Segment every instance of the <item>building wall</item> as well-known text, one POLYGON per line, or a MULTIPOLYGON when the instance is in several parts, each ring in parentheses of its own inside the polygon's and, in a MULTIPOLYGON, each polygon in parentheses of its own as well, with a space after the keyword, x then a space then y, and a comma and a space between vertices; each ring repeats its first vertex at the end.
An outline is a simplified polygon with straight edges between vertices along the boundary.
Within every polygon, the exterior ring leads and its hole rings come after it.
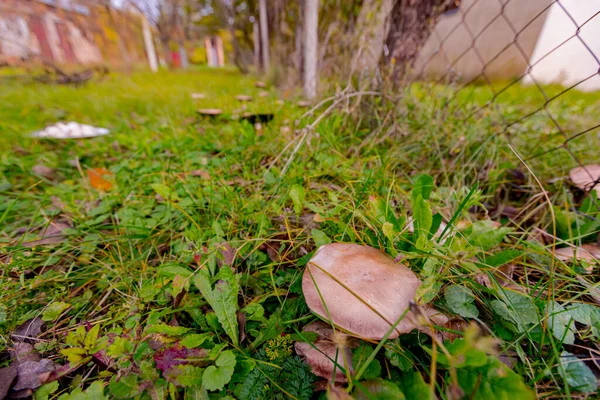
POLYGON ((597 73, 600 69, 600 15, 596 15, 600 10, 600 0, 561 0, 561 5, 555 4, 549 12, 531 59, 533 65, 530 76, 526 77, 525 82, 530 83, 534 81, 541 83, 559 83, 568 87, 578 83, 577 88, 581 90, 600 90, 600 78, 597 73), (581 27, 577 35, 578 26, 581 27))
POLYGON ((466 80, 483 79, 482 72, 490 79, 509 79, 524 74, 526 70, 548 12, 543 11, 551 4, 553 0, 464 0, 458 9, 442 16, 420 54, 415 66, 416 74, 423 72, 426 76, 443 77, 450 75, 466 80), (517 37, 516 32, 520 32, 517 37))
POLYGON ((115 27, 103 6, 92 8, 72 1, 68 2, 57 0, 0 0, 0 63, 37 62, 44 60, 62 64, 92 64, 106 63, 114 65, 122 64, 124 60, 118 44, 119 37, 122 37, 127 46, 128 58, 134 62, 143 62, 145 58, 142 30, 141 16, 118 12, 114 12, 115 27))

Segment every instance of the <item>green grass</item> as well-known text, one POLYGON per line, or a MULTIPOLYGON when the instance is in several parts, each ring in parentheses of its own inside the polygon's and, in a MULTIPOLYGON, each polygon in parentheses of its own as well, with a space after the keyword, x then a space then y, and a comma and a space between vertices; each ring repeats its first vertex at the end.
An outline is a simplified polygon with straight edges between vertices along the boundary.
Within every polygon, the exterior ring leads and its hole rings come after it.
MULTIPOLYGON (((598 274, 587 274, 583 265, 555 261, 539 232, 555 232, 548 198, 557 217, 556 232, 561 241, 577 244, 596 240, 599 209, 562 179, 576 163, 573 154, 585 163, 596 162, 599 140, 595 131, 569 142, 570 154, 561 149, 528 160, 525 169, 508 144, 524 159, 562 145, 565 139, 541 112, 505 130, 505 124, 540 106, 537 88, 513 86, 494 104, 465 121, 464 113, 490 99, 485 86, 466 87, 454 98, 454 88, 417 84, 399 100, 382 102, 378 96, 345 102, 308 132, 300 130, 320 114, 300 120, 305 110, 294 107, 292 98, 280 105, 275 88, 261 98, 252 77, 243 77, 231 69, 114 75, 79 88, 10 82, 0 86, 0 251, 2 294, 0 298, 1 367, 10 364, 11 331, 30 318, 43 317, 48 323, 35 345, 41 355, 63 365, 70 362, 73 369, 51 386, 53 399, 98 381, 109 398, 195 398, 209 390, 212 398, 320 398, 310 383, 317 380, 291 351, 303 327, 317 318, 307 309, 299 283, 304 266, 317 246, 331 241, 367 244, 399 257, 424 280, 418 296, 451 315, 478 322, 479 333, 469 328, 463 339, 442 345, 417 331, 380 345, 364 342, 353 354, 362 380, 352 382, 356 399, 375 389, 402 390, 407 398, 423 398, 432 387, 440 398, 451 398, 459 386, 470 398, 513 398, 581 396, 595 386, 577 387, 592 372, 576 359, 560 358, 565 351, 587 360, 598 337, 600 313, 591 296, 598 274), (112 135, 88 140, 60 141, 31 139, 29 133, 61 120, 110 127, 112 135), (406 219, 416 207, 454 222, 443 244, 427 234, 420 238, 406 231, 406 219), (275 113, 275 119, 258 131, 248 124, 228 118, 246 111, 275 113), (22 244, 40 238, 52 222, 69 225, 59 243, 29 247, 22 244), (88 169, 110 169, 112 188, 103 192, 89 185, 88 169), (485 354, 498 352, 485 337, 497 339, 500 350, 514 362, 513 374, 485 354), (424 173, 436 181, 431 195, 419 194, 413 183, 424 173), (226 115, 216 119, 196 118, 196 108, 222 108, 226 115), (508 263, 515 269, 509 285, 496 271, 508 263), (244 341, 238 336, 236 310, 245 314, 244 341), (54 172, 45 178, 32 171, 35 165, 49 166, 54 172), (254 95, 246 110, 233 97, 238 94, 254 95), (500 210, 508 205, 521 211, 511 220, 500 210), (192 101, 193 92, 206 93, 206 100, 192 101), (491 228, 489 217, 501 223, 505 229, 491 228), (167 356, 185 361, 162 364, 167 356), (535 178, 545 186, 546 199, 535 178)), ((571 91, 547 107, 569 136, 594 124, 600 107, 600 96, 571 91)), ((431 225, 424 216, 418 226, 431 225)))

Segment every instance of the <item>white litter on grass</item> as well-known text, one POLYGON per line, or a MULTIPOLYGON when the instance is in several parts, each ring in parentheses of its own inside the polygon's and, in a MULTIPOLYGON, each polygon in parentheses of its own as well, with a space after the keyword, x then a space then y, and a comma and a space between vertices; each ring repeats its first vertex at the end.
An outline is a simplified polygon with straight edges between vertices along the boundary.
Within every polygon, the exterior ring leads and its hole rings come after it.
POLYGON ((59 123, 49 126, 42 130, 33 133, 32 136, 39 138, 63 139, 91 138, 109 134, 110 130, 105 128, 101 128, 75 122, 70 122, 66 123, 59 123))

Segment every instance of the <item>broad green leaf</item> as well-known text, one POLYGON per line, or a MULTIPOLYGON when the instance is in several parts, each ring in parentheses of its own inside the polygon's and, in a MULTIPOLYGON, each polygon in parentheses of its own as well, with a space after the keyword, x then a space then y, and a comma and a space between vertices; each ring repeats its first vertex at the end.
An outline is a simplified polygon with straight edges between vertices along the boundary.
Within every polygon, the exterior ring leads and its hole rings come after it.
POLYGON ((561 355, 561 360, 562 368, 564 371, 564 378, 567 384, 572 388, 578 391, 586 393, 597 391, 598 385, 595 375, 588 366, 574 355, 568 352, 563 352, 561 355))
POLYGON ((92 383, 84 392, 81 387, 77 388, 70 393, 61 395, 58 399, 61 400, 101 400, 108 399, 108 397, 104 395, 104 388, 101 381, 97 380, 92 383))
POLYGON ((497 400, 534 400, 535 396, 534 392, 524 384, 521 377, 507 367, 494 357, 488 356, 486 364, 477 368, 471 368, 459 369, 457 372, 458 382, 465 394, 466 398, 474 399, 497 400))
POLYGON ((495 254, 490 256, 485 256, 485 264, 490 266, 497 267, 501 266, 513 260, 518 257, 523 255, 522 251, 512 249, 508 249, 495 254))
POLYGON ((171 200, 175 201, 179 199, 178 195, 169 187, 163 184, 157 183, 149 185, 155 192, 166 200, 171 200))
POLYGON ((52 382, 44 385, 40 387, 35 391, 34 398, 36 400, 48 400, 50 395, 57 391, 59 387, 58 381, 54 381, 52 382))
POLYGON ((57 301, 59 302, 54 302, 48 305, 44 310, 42 314, 42 320, 49 322, 55 320, 67 309, 72 306, 70 304, 63 302, 57 301))
POLYGON ((520 332, 524 331, 527 325, 538 323, 539 320, 536 306, 530 298, 520 293, 507 290, 500 292, 502 300, 495 300, 491 302, 492 309, 504 319, 517 325, 520 332))
POLYGON ((412 354, 404 350, 400 345, 399 339, 394 339, 396 340, 390 341, 386 344, 385 355, 392 365, 398 367, 402 371, 408 371, 413 370, 414 366, 412 354))
POLYGON ((311 231, 311 235, 314 241, 317 248, 330 243, 332 242, 330 238, 322 231, 317 229, 312 229, 311 231))
POLYGON ((189 331, 189 328, 178 326, 172 326, 162 323, 158 324, 152 325, 146 328, 145 334, 160 334, 168 336, 179 336, 183 335, 189 331))
POLYGON ((466 318, 477 318, 479 314, 474 302, 475 299, 471 290, 463 286, 453 285, 446 288, 444 294, 447 305, 453 312, 466 318))
POLYGON ((60 350, 60 354, 65 355, 63 356, 67 357, 68 361, 72 363, 76 363, 80 361, 87 356, 87 352, 85 349, 77 347, 71 347, 73 348, 68 348, 60 350))
POLYGON ((237 312, 239 307, 237 298, 239 290, 239 286, 237 282, 237 278, 233 273, 229 267, 222 267, 216 277, 218 279, 214 289, 211 286, 211 281, 208 270, 204 269, 200 270, 196 275, 194 281, 201 293, 214 311, 220 324, 231 339, 234 345, 238 345, 238 332, 237 312))
POLYGON ((294 210, 296 214, 300 214, 302 212, 305 195, 305 192, 303 187, 297 184, 291 186, 289 191, 289 195, 294 205, 294 210))
POLYGON ((396 235, 395 233, 394 226, 392 223, 388 222, 384 222, 382 225, 382 231, 385 236, 391 241, 393 241, 396 235))
POLYGON ((234 371, 236 363, 236 359, 235 355, 230 349, 221 353, 216 360, 215 365, 207 367, 202 377, 202 383, 204 388, 209 391, 220 390, 230 381, 234 371))
POLYGON ((600 307, 595 306, 591 304, 583 303, 574 303, 566 308, 570 316, 577 322, 587 326, 597 326, 600 322, 600 307))
POLYGON ((359 400, 403 400, 405 399, 405 397, 396 384, 388 380, 384 380, 379 378, 377 379, 367 380, 356 383, 356 388, 353 394, 354 399, 359 400))
MULTIPOLYGON (((354 351, 353 356, 352 362, 356 370, 358 370, 371 354, 373 350, 369 345, 363 344, 354 351)), ((361 377, 366 380, 373 379, 379 377, 381 373, 381 364, 377 359, 373 359, 369 364, 361 377)))
POLYGON ((98 336, 100 332, 100 324, 95 324, 87 333, 85 337, 84 344, 85 349, 91 349, 95 347, 97 343, 98 336))
POLYGON ((554 301, 553 301, 548 304, 546 311, 548 315, 548 326, 555 337, 557 339, 563 343, 568 344, 573 344, 575 340, 575 330, 574 319, 564 307, 554 301))
POLYGON ((485 251, 489 250, 502 242, 504 238, 512 229, 504 227, 497 228, 491 220, 482 220, 474 223, 463 231, 466 239, 471 245, 479 248, 485 251))
POLYGON ((399 382, 397 382, 400 389, 406 398, 407 399, 431 400, 435 399, 435 395, 432 394, 429 385, 425 383, 425 382, 420 372, 412 370, 414 371, 407 371, 402 374, 402 377, 399 382))
POLYGON ((187 278, 191 276, 194 273, 187 268, 177 265, 170 264, 172 265, 166 265, 159 268, 158 271, 159 275, 171 277, 180 276, 187 278))
POLYGON ((206 342, 212 342, 212 334, 208 333, 203 333, 201 334, 190 334, 185 336, 180 342, 181 345, 187 348, 195 348, 200 347, 206 342))
POLYGON ((434 179, 430 176, 426 174, 422 174, 415 179, 411 193, 411 197, 415 198, 420 195, 424 200, 428 200, 433 189, 434 185, 434 179))
POLYGON ((470 342, 466 339, 462 338, 461 339, 457 339, 450 343, 445 344, 447 350, 452 358, 449 360, 445 353, 438 353, 438 360, 442 365, 453 366, 456 368, 475 367, 480 367, 486 364, 487 358, 486 352, 477 348, 470 342))
POLYGON ((108 386, 113 398, 122 399, 130 399, 135 397, 142 390, 139 385, 138 378, 135 374, 130 374, 117 379, 117 376, 113 376, 108 386))
POLYGON ((176 380, 178 384, 185 387, 200 386, 202 385, 202 379, 205 369, 188 364, 176 366, 169 371, 169 378, 172 378, 176 380))
POLYGON ((433 222, 432 217, 432 213, 430 205, 420 194, 415 197, 412 202, 413 212, 413 217, 414 231, 417 236, 427 238, 428 234, 430 231, 433 222))

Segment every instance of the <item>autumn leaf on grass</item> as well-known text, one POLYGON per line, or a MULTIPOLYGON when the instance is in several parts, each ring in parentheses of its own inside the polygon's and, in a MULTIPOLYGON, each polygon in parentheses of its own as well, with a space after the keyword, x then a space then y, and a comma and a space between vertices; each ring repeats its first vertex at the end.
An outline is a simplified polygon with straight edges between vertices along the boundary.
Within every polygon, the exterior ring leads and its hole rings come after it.
POLYGON ((108 170, 104 168, 93 168, 88 170, 87 171, 88 177, 91 185, 94 189, 105 191, 109 190, 114 186, 108 179, 104 178, 113 174, 108 170))
POLYGON ((212 278, 207 269, 202 269, 195 275, 195 284, 216 314, 219 322, 236 347, 239 343, 238 339, 239 329, 238 331, 237 312, 239 308, 237 298, 239 290, 238 277, 233 273, 229 267, 222 267, 215 277, 217 281, 214 288, 212 286, 212 278))

